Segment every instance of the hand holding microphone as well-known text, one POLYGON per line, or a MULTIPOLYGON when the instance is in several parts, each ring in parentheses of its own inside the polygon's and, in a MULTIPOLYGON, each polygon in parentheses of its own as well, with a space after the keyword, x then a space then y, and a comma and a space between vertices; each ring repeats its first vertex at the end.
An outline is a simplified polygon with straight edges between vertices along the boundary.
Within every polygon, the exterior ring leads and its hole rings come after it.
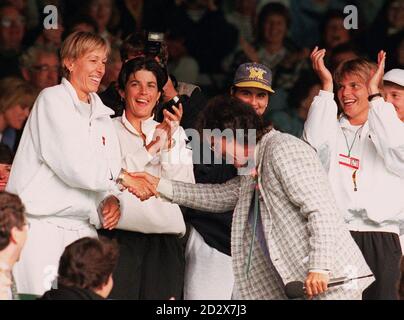
MULTIPOLYGON (((285 287, 285 292, 286 296, 290 299, 303 298, 306 294, 309 298, 313 297, 309 295, 308 289, 306 285, 308 277, 305 284, 300 281, 295 281, 287 283, 285 287)), ((368 275, 353 278, 343 277, 339 278, 331 279, 327 282, 327 286, 326 290, 318 293, 319 294, 325 291, 331 287, 343 285, 350 282, 350 281, 364 278, 373 277, 373 273, 368 275)), ((313 287, 313 282, 312 282, 310 287, 311 291, 313 287)), ((313 291, 310 292, 313 293, 313 291)))
POLYGON ((326 273, 309 272, 305 282, 305 288, 306 294, 309 299, 312 299, 312 297, 322 293, 326 291, 329 280, 329 275, 326 273))

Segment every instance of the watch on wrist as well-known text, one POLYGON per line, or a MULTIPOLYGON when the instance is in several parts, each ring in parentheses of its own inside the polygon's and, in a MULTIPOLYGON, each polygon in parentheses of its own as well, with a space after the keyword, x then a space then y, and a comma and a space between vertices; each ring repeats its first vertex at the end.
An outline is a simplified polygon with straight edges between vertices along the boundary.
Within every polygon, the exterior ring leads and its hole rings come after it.
POLYGON ((126 189, 127 188, 123 185, 124 177, 127 172, 125 169, 121 168, 121 170, 119 174, 117 179, 116 180, 116 184, 117 184, 120 191, 122 191, 126 189))
POLYGON ((376 93, 368 96, 368 100, 369 102, 373 100, 374 98, 379 97, 383 97, 381 93, 376 93))

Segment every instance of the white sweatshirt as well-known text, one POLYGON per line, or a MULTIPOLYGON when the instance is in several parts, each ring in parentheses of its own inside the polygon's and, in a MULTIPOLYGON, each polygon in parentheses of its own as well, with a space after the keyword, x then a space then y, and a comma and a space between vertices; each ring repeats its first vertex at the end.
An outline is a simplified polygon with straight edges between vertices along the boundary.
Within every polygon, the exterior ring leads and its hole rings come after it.
MULTIPOLYGON (((144 142, 139 133, 126 118, 125 112, 122 117, 115 118, 114 121, 120 144, 122 153, 122 166, 130 172, 140 172, 144 171, 156 176, 184 182, 195 183, 193 171, 192 151, 186 148, 186 136, 182 126, 177 129, 173 136, 175 143, 171 150, 159 152, 155 156, 151 156, 144 146, 144 142)), ((185 231, 185 225, 181 211, 178 205, 165 201, 160 198, 153 197, 143 202, 125 190, 119 197, 121 205, 121 218, 116 228, 145 233, 163 233, 184 235, 185 231)), ((153 137, 156 127, 159 123, 155 121, 152 117, 142 122, 142 131, 146 138, 146 144, 150 143, 153 137)))
POLYGON ((334 194, 350 230, 355 231, 379 231, 400 233, 404 232, 404 124, 400 121, 392 104, 386 102, 381 98, 371 101, 368 121, 362 126, 352 126, 344 116, 337 118, 337 106, 332 92, 320 91, 319 95, 313 101, 304 127, 303 139, 310 143, 316 150, 328 174, 334 194), (353 175, 356 169, 355 180, 353 175), (352 162, 347 156, 352 157, 352 162), (358 160, 360 165, 357 170, 358 160))
POLYGON ((97 208, 102 199, 109 193, 119 194, 116 185, 115 180, 120 171, 121 165, 121 157, 118 139, 110 116, 114 112, 105 106, 95 92, 90 94, 91 106, 80 101, 74 89, 68 80, 62 78, 62 84, 44 89, 38 97, 26 124, 12 167, 6 190, 19 195, 26 208, 27 214, 37 216, 55 216, 89 221, 99 228, 100 223, 97 212, 97 208))

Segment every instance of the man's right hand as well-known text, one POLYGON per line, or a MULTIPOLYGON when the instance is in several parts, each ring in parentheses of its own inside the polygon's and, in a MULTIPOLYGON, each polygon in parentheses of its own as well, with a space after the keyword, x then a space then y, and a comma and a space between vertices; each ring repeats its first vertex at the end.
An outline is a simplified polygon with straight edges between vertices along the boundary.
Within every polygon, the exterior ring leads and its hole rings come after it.
POLYGON ((333 81, 331 72, 327 69, 324 62, 324 58, 326 51, 325 49, 321 49, 321 50, 316 46, 312 52, 310 56, 312 63, 313 68, 316 73, 319 77, 321 81, 322 85, 322 90, 326 91, 333 92, 333 81))

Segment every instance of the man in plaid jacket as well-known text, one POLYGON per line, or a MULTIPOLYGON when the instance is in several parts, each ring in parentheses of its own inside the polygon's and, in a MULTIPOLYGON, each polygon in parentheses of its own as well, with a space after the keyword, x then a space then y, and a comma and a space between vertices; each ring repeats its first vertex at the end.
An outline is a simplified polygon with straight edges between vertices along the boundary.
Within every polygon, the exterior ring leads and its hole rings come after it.
POLYGON ((340 277, 353 278, 372 274, 359 249, 350 235, 338 210, 325 173, 313 149, 301 140, 273 129, 268 131, 262 124, 261 120, 251 108, 232 98, 218 97, 210 102, 202 115, 200 127, 206 129, 230 129, 234 133, 238 130, 256 129, 256 146, 247 145, 247 134, 241 140, 219 137, 219 149, 216 143, 218 139, 211 139, 213 150, 219 150, 224 155, 233 157, 235 166, 239 168, 244 167, 250 159, 242 156, 247 153, 255 155, 255 169, 252 174, 240 175, 224 184, 190 184, 159 179, 143 173, 134 174, 148 179, 159 195, 181 205, 202 210, 218 213, 234 209, 231 240, 233 267, 237 297, 243 299, 286 299, 285 284, 294 281, 301 281, 305 283, 307 297, 322 299, 361 299, 362 292, 374 279, 370 277, 352 282, 344 286, 338 286, 327 289, 328 279, 340 277))

